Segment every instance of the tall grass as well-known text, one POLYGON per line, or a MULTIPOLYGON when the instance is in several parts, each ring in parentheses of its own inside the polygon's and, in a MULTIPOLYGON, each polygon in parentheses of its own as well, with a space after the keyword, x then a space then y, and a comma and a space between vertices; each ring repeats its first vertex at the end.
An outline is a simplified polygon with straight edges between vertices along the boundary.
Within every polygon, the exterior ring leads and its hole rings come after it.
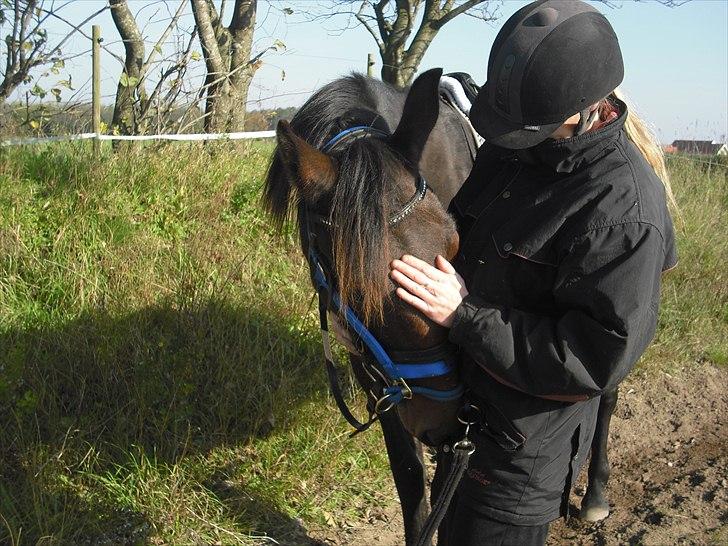
POLYGON ((170 544, 256 542, 247 536, 268 531, 280 539, 297 532, 299 519, 323 524, 337 505, 356 506, 368 498, 379 497, 386 461, 375 434, 348 443, 345 426, 327 397, 307 272, 289 231, 282 242, 272 231, 256 205, 271 148, 270 144, 172 147, 156 152, 130 152, 93 159, 85 147, 65 146, 5 151, 0 161, 0 500, 0 543, 130 543, 148 539, 170 544))
MULTIPOLYGON (((255 536, 267 533, 283 544, 303 544, 303 526, 323 525, 335 519, 358 519, 370 505, 391 502, 394 495, 381 438, 376 430, 348 441, 347 428, 327 394, 307 273, 291 230, 278 238, 259 209, 258 200, 271 145, 222 143, 210 146, 178 145, 106 155, 96 161, 85 146, 57 145, 41 148, 0 150, 0 543, 21 544, 245 544, 265 541, 255 536)), ((687 365, 728 364, 728 283, 726 279, 728 193, 725 166, 710 166, 679 158, 669 164, 685 222, 679 228, 680 267, 666 275, 658 338, 640 365, 642 373, 687 365)))
POLYGON ((679 266, 664 275, 661 311, 656 339, 640 364, 642 368, 659 367, 673 371, 686 364, 707 362, 728 367, 728 274, 725 269, 728 261, 728 162, 726 157, 709 158, 677 155, 669 158, 668 167, 681 213, 675 219, 679 258, 679 266))

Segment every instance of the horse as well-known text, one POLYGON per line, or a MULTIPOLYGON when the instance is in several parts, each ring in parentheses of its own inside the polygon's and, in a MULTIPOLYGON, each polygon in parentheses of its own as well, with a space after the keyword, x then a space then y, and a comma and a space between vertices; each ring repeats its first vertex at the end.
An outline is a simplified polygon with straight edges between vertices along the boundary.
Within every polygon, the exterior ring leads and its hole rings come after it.
MULTIPOLYGON (((276 146, 263 190, 263 205, 279 227, 292 215, 297 222, 303 254, 308 258, 314 285, 338 296, 334 310, 342 315, 342 322, 359 319, 386 350, 400 360, 415 362, 433 354, 452 361, 454 354, 445 350, 448 332, 394 296, 395 286, 388 276, 390 260, 407 253, 432 263, 438 253, 451 260, 459 248, 457 229, 446 208, 472 168, 477 148, 476 140, 462 114, 439 98, 440 68, 421 74, 408 90, 400 90, 378 80, 355 74, 333 81, 319 90, 302 106, 290 122, 278 122, 276 146), (351 316, 341 312, 352 308, 351 316)), ((401 388, 396 412, 388 411, 396 404, 378 390, 382 373, 367 353, 349 354, 354 376, 366 394, 371 419, 360 430, 377 418, 381 424, 394 481, 400 500, 407 545, 416 543, 428 514, 422 443, 435 447, 459 432, 458 412, 462 405, 459 395, 443 401, 416 392, 459 392, 457 372, 453 367, 436 376, 410 380, 401 388)), ((603 487, 590 487, 596 506, 603 506, 603 487)), ((332 301, 320 298, 322 330, 332 301)), ((594 475, 595 482, 604 475, 604 463, 594 475)), ((328 339, 324 338, 324 350, 328 354, 328 339)))

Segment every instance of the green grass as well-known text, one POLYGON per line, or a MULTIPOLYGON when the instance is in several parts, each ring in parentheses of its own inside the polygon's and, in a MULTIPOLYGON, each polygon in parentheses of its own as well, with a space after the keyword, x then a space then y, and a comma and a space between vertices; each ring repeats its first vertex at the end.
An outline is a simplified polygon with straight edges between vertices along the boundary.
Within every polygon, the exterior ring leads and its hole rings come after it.
MULTIPOLYGON (((394 496, 380 432, 374 430, 348 441, 348 429, 328 395, 321 363, 320 343, 307 272, 291 229, 281 238, 273 232, 257 203, 271 147, 268 142, 242 145, 227 142, 209 146, 177 144, 92 158, 86 145, 61 145, 0 151, 0 544, 253 544, 265 532, 283 544, 301 544, 300 526, 324 525, 332 519, 361 519, 369 506, 391 502, 394 496)), ((639 366, 642 373, 691 365, 728 364, 728 284, 724 270, 728 251, 728 193, 725 168, 675 158, 670 168, 685 221, 678 228, 681 266, 666 275, 658 338, 639 366)))
POLYGON ((296 531, 297 520, 323 524, 341 505, 355 511, 371 500, 383 501, 386 461, 377 432, 352 441, 326 391, 317 327, 305 265, 289 231, 281 242, 259 210, 258 201, 271 144, 169 147, 157 152, 108 154, 96 162, 82 145, 3 151, 0 157, 0 526, 0 543, 72 544, 81 542, 182 544, 256 542, 247 536, 268 532, 283 542, 296 531))
POLYGON ((725 267, 728 262, 728 162, 723 158, 708 159, 677 155, 668 163, 672 184, 680 209, 680 215, 675 220, 678 243, 679 266, 663 276, 663 290, 658 332, 655 340, 640 364, 639 369, 659 368, 674 371, 687 364, 704 362, 725 366, 728 362, 728 272, 725 267))

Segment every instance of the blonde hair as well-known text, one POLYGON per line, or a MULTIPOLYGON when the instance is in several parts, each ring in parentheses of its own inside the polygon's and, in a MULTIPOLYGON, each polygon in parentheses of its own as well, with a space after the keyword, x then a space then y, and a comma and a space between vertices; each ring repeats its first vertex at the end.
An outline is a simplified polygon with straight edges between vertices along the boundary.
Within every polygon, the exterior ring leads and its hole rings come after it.
POLYGON ((652 167, 664 185, 667 203, 670 209, 675 215, 679 216, 679 209, 672 190, 670 181, 666 166, 664 152, 659 142, 652 131, 648 127, 647 123, 637 116, 633 107, 628 102, 625 95, 619 87, 613 91, 612 95, 623 102, 628 103, 628 112, 624 127, 628 138, 632 141, 652 167))

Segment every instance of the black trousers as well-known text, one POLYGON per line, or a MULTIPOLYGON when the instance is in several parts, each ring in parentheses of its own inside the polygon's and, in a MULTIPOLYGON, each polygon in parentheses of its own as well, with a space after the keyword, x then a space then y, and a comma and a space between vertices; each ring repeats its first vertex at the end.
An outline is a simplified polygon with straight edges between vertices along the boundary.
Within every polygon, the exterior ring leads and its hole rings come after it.
MULTIPOLYGON (((467 498, 455 492, 447 512, 438 530, 438 537, 437 546, 544 546, 548 535, 549 523, 532 526, 517 525, 498 521, 478 511, 471 506, 467 498)), ((450 469, 451 458, 440 449, 437 455, 437 467, 432 484, 431 497, 432 505, 439 495, 444 481, 450 469)))
POLYGON ((543 546, 548 538, 549 523, 537 526, 520 526, 496 521, 476 511, 455 497, 447 514, 438 531, 438 546, 543 546))

